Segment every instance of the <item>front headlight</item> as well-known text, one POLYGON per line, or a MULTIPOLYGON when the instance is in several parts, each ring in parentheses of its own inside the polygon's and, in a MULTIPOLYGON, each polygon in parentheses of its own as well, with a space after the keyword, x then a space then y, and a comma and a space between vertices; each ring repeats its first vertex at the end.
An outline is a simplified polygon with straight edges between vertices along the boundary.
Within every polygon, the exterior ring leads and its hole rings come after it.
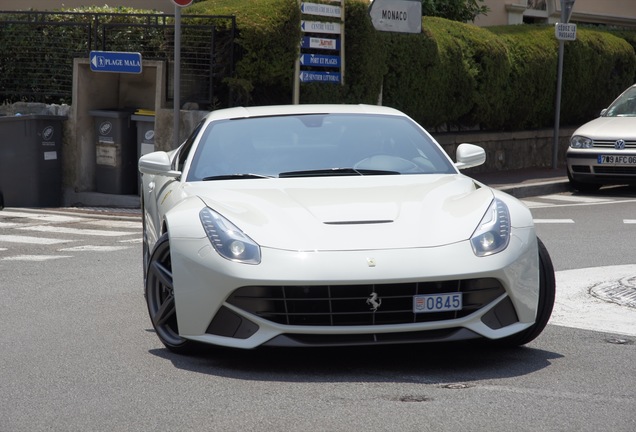
POLYGON ((509 211, 505 203, 498 199, 494 199, 475 231, 471 237, 471 243, 474 253, 480 257, 491 255, 500 252, 506 248, 509 244, 511 228, 509 211))
POLYGON ((206 207, 201 210, 199 214, 201 222, 207 236, 214 248, 220 255, 229 260, 249 264, 259 264, 261 261, 260 246, 256 243, 233 224, 221 215, 206 207))
POLYGON ((570 140, 570 147, 573 148, 592 148, 593 146, 593 140, 589 138, 582 136, 573 136, 570 140))

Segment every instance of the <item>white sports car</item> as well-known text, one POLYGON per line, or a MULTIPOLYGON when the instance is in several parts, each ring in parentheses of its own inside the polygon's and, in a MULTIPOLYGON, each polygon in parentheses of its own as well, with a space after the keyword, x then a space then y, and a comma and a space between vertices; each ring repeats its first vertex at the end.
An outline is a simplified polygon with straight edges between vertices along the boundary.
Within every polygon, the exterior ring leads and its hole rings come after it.
POLYGON ((479 165, 485 161, 485 150, 471 144, 459 144, 454 164, 430 134, 405 114, 386 107, 358 105, 298 105, 223 109, 211 112, 177 150, 147 154, 139 160, 143 195, 145 293, 151 321, 161 342, 173 352, 191 352, 199 342, 246 349, 262 346, 329 346, 453 341, 480 338, 515 345, 525 344, 541 334, 550 316, 555 296, 554 270, 548 252, 536 236, 530 211, 518 200, 459 173, 458 169, 479 165))

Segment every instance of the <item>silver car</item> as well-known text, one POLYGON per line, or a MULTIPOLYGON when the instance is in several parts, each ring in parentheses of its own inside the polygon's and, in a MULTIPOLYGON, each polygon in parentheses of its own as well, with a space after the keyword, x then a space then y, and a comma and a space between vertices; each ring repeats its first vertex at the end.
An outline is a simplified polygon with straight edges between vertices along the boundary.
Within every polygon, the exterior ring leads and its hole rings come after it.
POLYGON ((600 117, 585 124, 576 130, 570 140, 570 144, 566 154, 567 172, 570 183, 576 189, 583 192, 598 190, 602 185, 619 184, 627 184, 636 185, 636 84, 627 89, 607 108, 602 111, 600 117))

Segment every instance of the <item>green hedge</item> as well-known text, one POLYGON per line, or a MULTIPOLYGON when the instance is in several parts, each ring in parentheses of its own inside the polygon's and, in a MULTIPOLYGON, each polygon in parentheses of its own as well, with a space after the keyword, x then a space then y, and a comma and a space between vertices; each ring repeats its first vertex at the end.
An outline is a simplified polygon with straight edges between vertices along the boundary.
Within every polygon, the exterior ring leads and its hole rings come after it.
MULTIPOLYGON (((422 34, 394 34, 375 31, 368 15, 368 1, 348 0, 346 4, 345 85, 323 84, 302 84, 300 96, 301 103, 321 102, 344 103, 376 103, 381 96, 383 104, 403 110, 426 127, 437 130, 471 128, 512 130, 553 127, 558 57, 558 46, 553 27, 528 25, 485 28, 438 18, 424 17, 422 34)), ((243 101, 249 104, 291 103, 292 97, 294 65, 301 36, 299 7, 296 0, 206 0, 188 9, 188 13, 236 14, 242 57, 237 66, 237 75, 230 84, 244 96, 243 101)), ((594 117, 624 89, 636 80, 636 30, 601 30, 579 26, 576 41, 566 42, 562 93, 561 124, 579 124, 594 117)))

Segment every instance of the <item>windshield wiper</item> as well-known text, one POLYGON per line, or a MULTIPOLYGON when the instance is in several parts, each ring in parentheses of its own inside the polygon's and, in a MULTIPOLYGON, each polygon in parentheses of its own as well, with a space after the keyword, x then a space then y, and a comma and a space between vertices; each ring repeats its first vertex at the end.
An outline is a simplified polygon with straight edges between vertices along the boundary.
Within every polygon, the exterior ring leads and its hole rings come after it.
POLYGON ((348 176, 357 175, 361 176, 368 175, 398 175, 402 173, 396 171, 364 169, 346 168, 333 168, 329 169, 305 170, 297 171, 283 172, 279 174, 279 178, 290 177, 309 177, 332 176, 348 176))
POLYGON ((219 175, 204 177, 201 181, 221 180, 242 179, 250 179, 271 178, 275 178, 272 176, 270 176, 252 173, 237 173, 235 174, 227 174, 219 175))

